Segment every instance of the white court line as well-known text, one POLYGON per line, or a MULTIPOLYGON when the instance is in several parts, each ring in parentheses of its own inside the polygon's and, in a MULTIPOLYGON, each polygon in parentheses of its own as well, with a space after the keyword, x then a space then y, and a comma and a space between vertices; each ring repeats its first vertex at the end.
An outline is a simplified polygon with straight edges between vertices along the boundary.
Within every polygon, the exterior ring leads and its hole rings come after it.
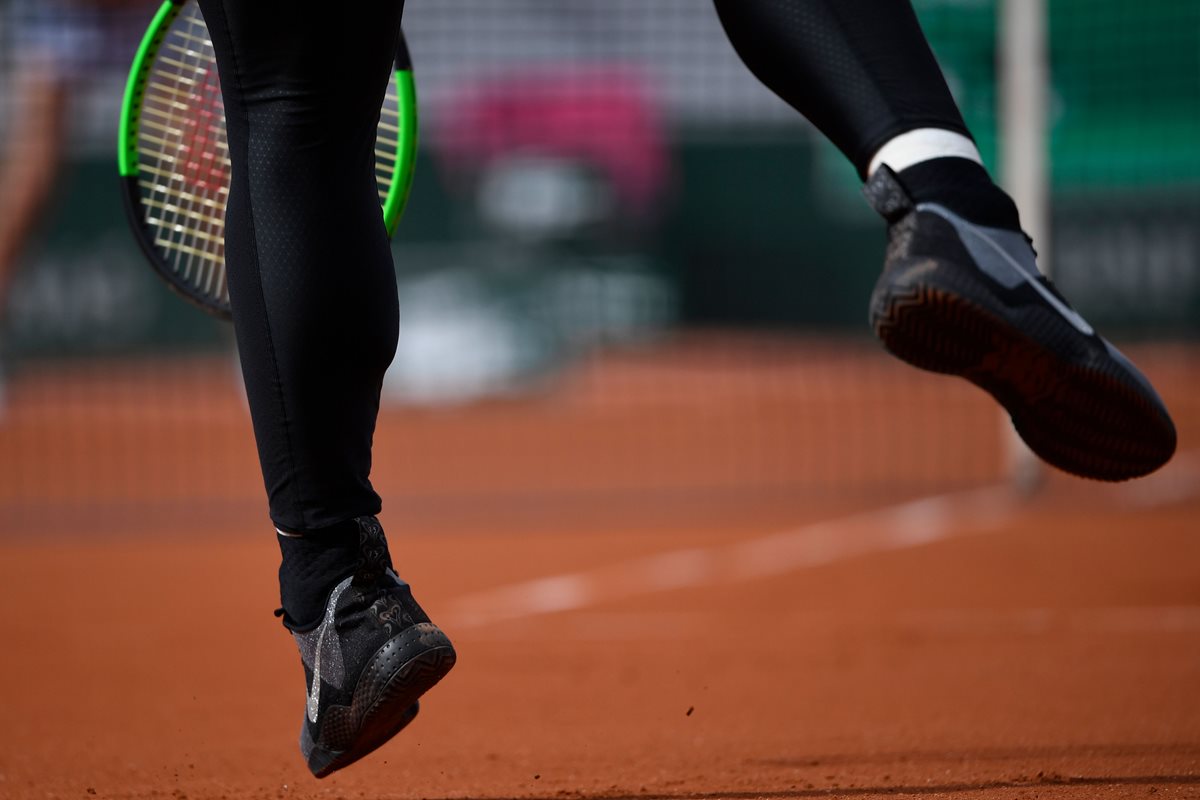
MULTIPOLYGON (((457 628, 478 627, 500 622, 592 607, 619 599, 705 585, 745 582, 993 530, 1023 507, 1019 498, 1007 484, 975 490, 932 496, 871 511, 810 524, 731 545, 682 549, 620 562, 590 570, 530 580, 462 597, 450 605, 448 620, 457 628)), ((1116 487, 1113 494, 1121 507, 1138 510, 1186 501, 1200 494, 1200 452, 1179 453, 1167 469, 1138 481, 1116 487)))
POLYGON ((624 598, 698 586, 742 582, 818 567, 879 553, 900 550, 995 528, 1017 510, 1017 498, 1007 485, 929 497, 872 511, 815 523, 731 545, 676 550, 588 570, 526 581, 462 597, 448 608, 450 623, 457 628, 480 627, 498 622, 586 608, 624 598))

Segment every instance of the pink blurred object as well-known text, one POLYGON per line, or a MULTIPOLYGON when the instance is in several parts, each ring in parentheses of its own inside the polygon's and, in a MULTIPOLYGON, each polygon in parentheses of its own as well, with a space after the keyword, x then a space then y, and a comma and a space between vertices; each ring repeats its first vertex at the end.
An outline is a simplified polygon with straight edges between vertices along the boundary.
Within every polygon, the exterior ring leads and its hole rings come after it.
POLYGON ((467 88, 434 132, 433 146, 442 171, 455 183, 475 180, 493 161, 522 154, 567 159, 587 165, 611 184, 624 216, 639 218, 653 216, 668 186, 670 169, 662 123, 646 91, 646 81, 623 65, 581 67, 575 64, 528 67, 467 88))

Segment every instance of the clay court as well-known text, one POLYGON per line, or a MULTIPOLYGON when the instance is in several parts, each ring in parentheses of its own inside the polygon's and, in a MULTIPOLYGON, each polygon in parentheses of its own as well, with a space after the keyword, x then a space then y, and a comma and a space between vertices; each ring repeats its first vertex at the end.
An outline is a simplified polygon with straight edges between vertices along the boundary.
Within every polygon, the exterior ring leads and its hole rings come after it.
MULTIPOLYGON (((1010 800, 1200 799, 1200 2, 1196 0, 912 0, 938 63, 931 67, 902 2, 717 3, 688 0, 447 0, 406 4, 407 42, 375 132, 377 190, 390 222, 413 187, 393 244, 402 342, 383 390, 372 474, 397 571, 458 649, 457 667, 423 699, 419 718, 385 747, 324 781, 313 779, 297 748, 306 689, 295 643, 276 617, 279 560, 230 327, 189 308, 160 283, 224 298, 226 189, 254 184, 240 210, 263 221, 230 252, 278 250, 279 275, 259 272, 263 311, 238 311, 241 333, 260 315, 273 358, 277 313, 302 346, 306 377, 337 382, 310 354, 368 363, 376 292, 353 292, 355 271, 378 278, 377 248, 364 263, 353 192, 314 191, 330 177, 354 178, 332 148, 355 142, 356 65, 385 30, 372 22, 348 60, 339 46, 362 9, 314 5, 260 26, 267 53, 302 42, 321 89, 234 64, 249 171, 234 179, 206 23, 174 0, 0 0, 0 800, 784 800, 899 797, 1010 800), (914 197, 986 226, 1016 227, 1011 208, 955 155, 981 161, 1015 201, 1044 271, 1088 320, 1124 349, 1159 389, 1179 428, 1175 460, 1145 480, 1106 486, 1032 468, 994 402, 969 384, 919 372, 886 356, 864 323, 885 247, 885 228, 860 194, 864 155, 895 168, 914 197), (731 19, 760 15, 744 42, 730 41, 731 19), (329 261, 317 292, 301 253, 329 261), (795 90, 768 89, 759 59, 795 90), (419 123, 409 114, 411 54, 419 123)), ((926 236, 901 222, 892 256, 926 236)), ((895 223, 899 189, 874 199, 895 223)))
POLYGON ((0 595, 7 616, 0 672, 0 797, 49 798, 609 798, 614 800, 913 796, 979 798, 1200 797, 1200 356, 1185 346, 1134 351, 1176 414, 1182 449, 1169 468, 1144 481, 1107 487, 1055 475, 1030 498, 1005 481, 1005 438, 993 407, 976 391, 893 364, 864 345, 698 337, 592 359, 525 396, 438 411, 388 408, 380 424, 377 474, 398 567, 459 648, 459 666, 428 696, 414 725, 371 758, 321 783, 311 778, 295 750, 303 686, 293 644, 275 619, 277 553, 260 499, 248 421, 229 363, 222 359, 44 369, 13 385, 0 438, 4 470, 0 595))

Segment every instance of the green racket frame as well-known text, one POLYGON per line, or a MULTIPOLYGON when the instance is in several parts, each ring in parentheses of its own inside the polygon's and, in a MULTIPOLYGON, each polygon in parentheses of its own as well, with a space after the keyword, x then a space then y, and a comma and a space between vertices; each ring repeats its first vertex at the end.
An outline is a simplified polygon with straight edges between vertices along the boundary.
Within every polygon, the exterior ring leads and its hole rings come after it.
MULTIPOLYGON (((151 22, 133 60, 123 99, 118 136, 118 166, 125 208, 136 239, 155 272, 176 292, 206 312, 224 319, 231 319, 231 310, 227 301, 198 293, 180 280, 155 241, 140 188, 138 142, 143 100, 153 63, 172 25, 191 0, 164 0, 151 22)), ((396 131, 387 123, 383 123, 395 137, 396 149, 394 164, 382 203, 382 212, 388 236, 394 235, 410 194, 416 161, 418 123, 415 85, 410 54, 402 31, 394 63, 394 80, 398 111, 396 131)))

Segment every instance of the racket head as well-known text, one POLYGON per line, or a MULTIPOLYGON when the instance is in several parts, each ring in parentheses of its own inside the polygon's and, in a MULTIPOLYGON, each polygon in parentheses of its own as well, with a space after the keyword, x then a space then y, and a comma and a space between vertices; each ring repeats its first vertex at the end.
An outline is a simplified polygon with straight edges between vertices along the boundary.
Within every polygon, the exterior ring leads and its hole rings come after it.
MULTIPOLYGON (((224 258, 224 224, 230 169, 223 103, 211 40, 196 0, 163 0, 135 55, 126 87, 119 129, 118 164, 125 210, 138 243, 157 274, 177 293, 210 314, 226 319, 231 318, 224 258)), ((415 86, 407 47, 401 32, 395 64, 382 108, 376 142, 376 179, 384 221, 389 237, 393 235, 408 199, 415 165, 417 120, 415 86)))
POLYGON ((404 33, 400 31, 392 76, 381 112, 375 150, 377 183, 381 188, 384 219, 389 238, 394 235, 410 194, 415 171, 418 137, 417 99, 411 59, 404 33))

